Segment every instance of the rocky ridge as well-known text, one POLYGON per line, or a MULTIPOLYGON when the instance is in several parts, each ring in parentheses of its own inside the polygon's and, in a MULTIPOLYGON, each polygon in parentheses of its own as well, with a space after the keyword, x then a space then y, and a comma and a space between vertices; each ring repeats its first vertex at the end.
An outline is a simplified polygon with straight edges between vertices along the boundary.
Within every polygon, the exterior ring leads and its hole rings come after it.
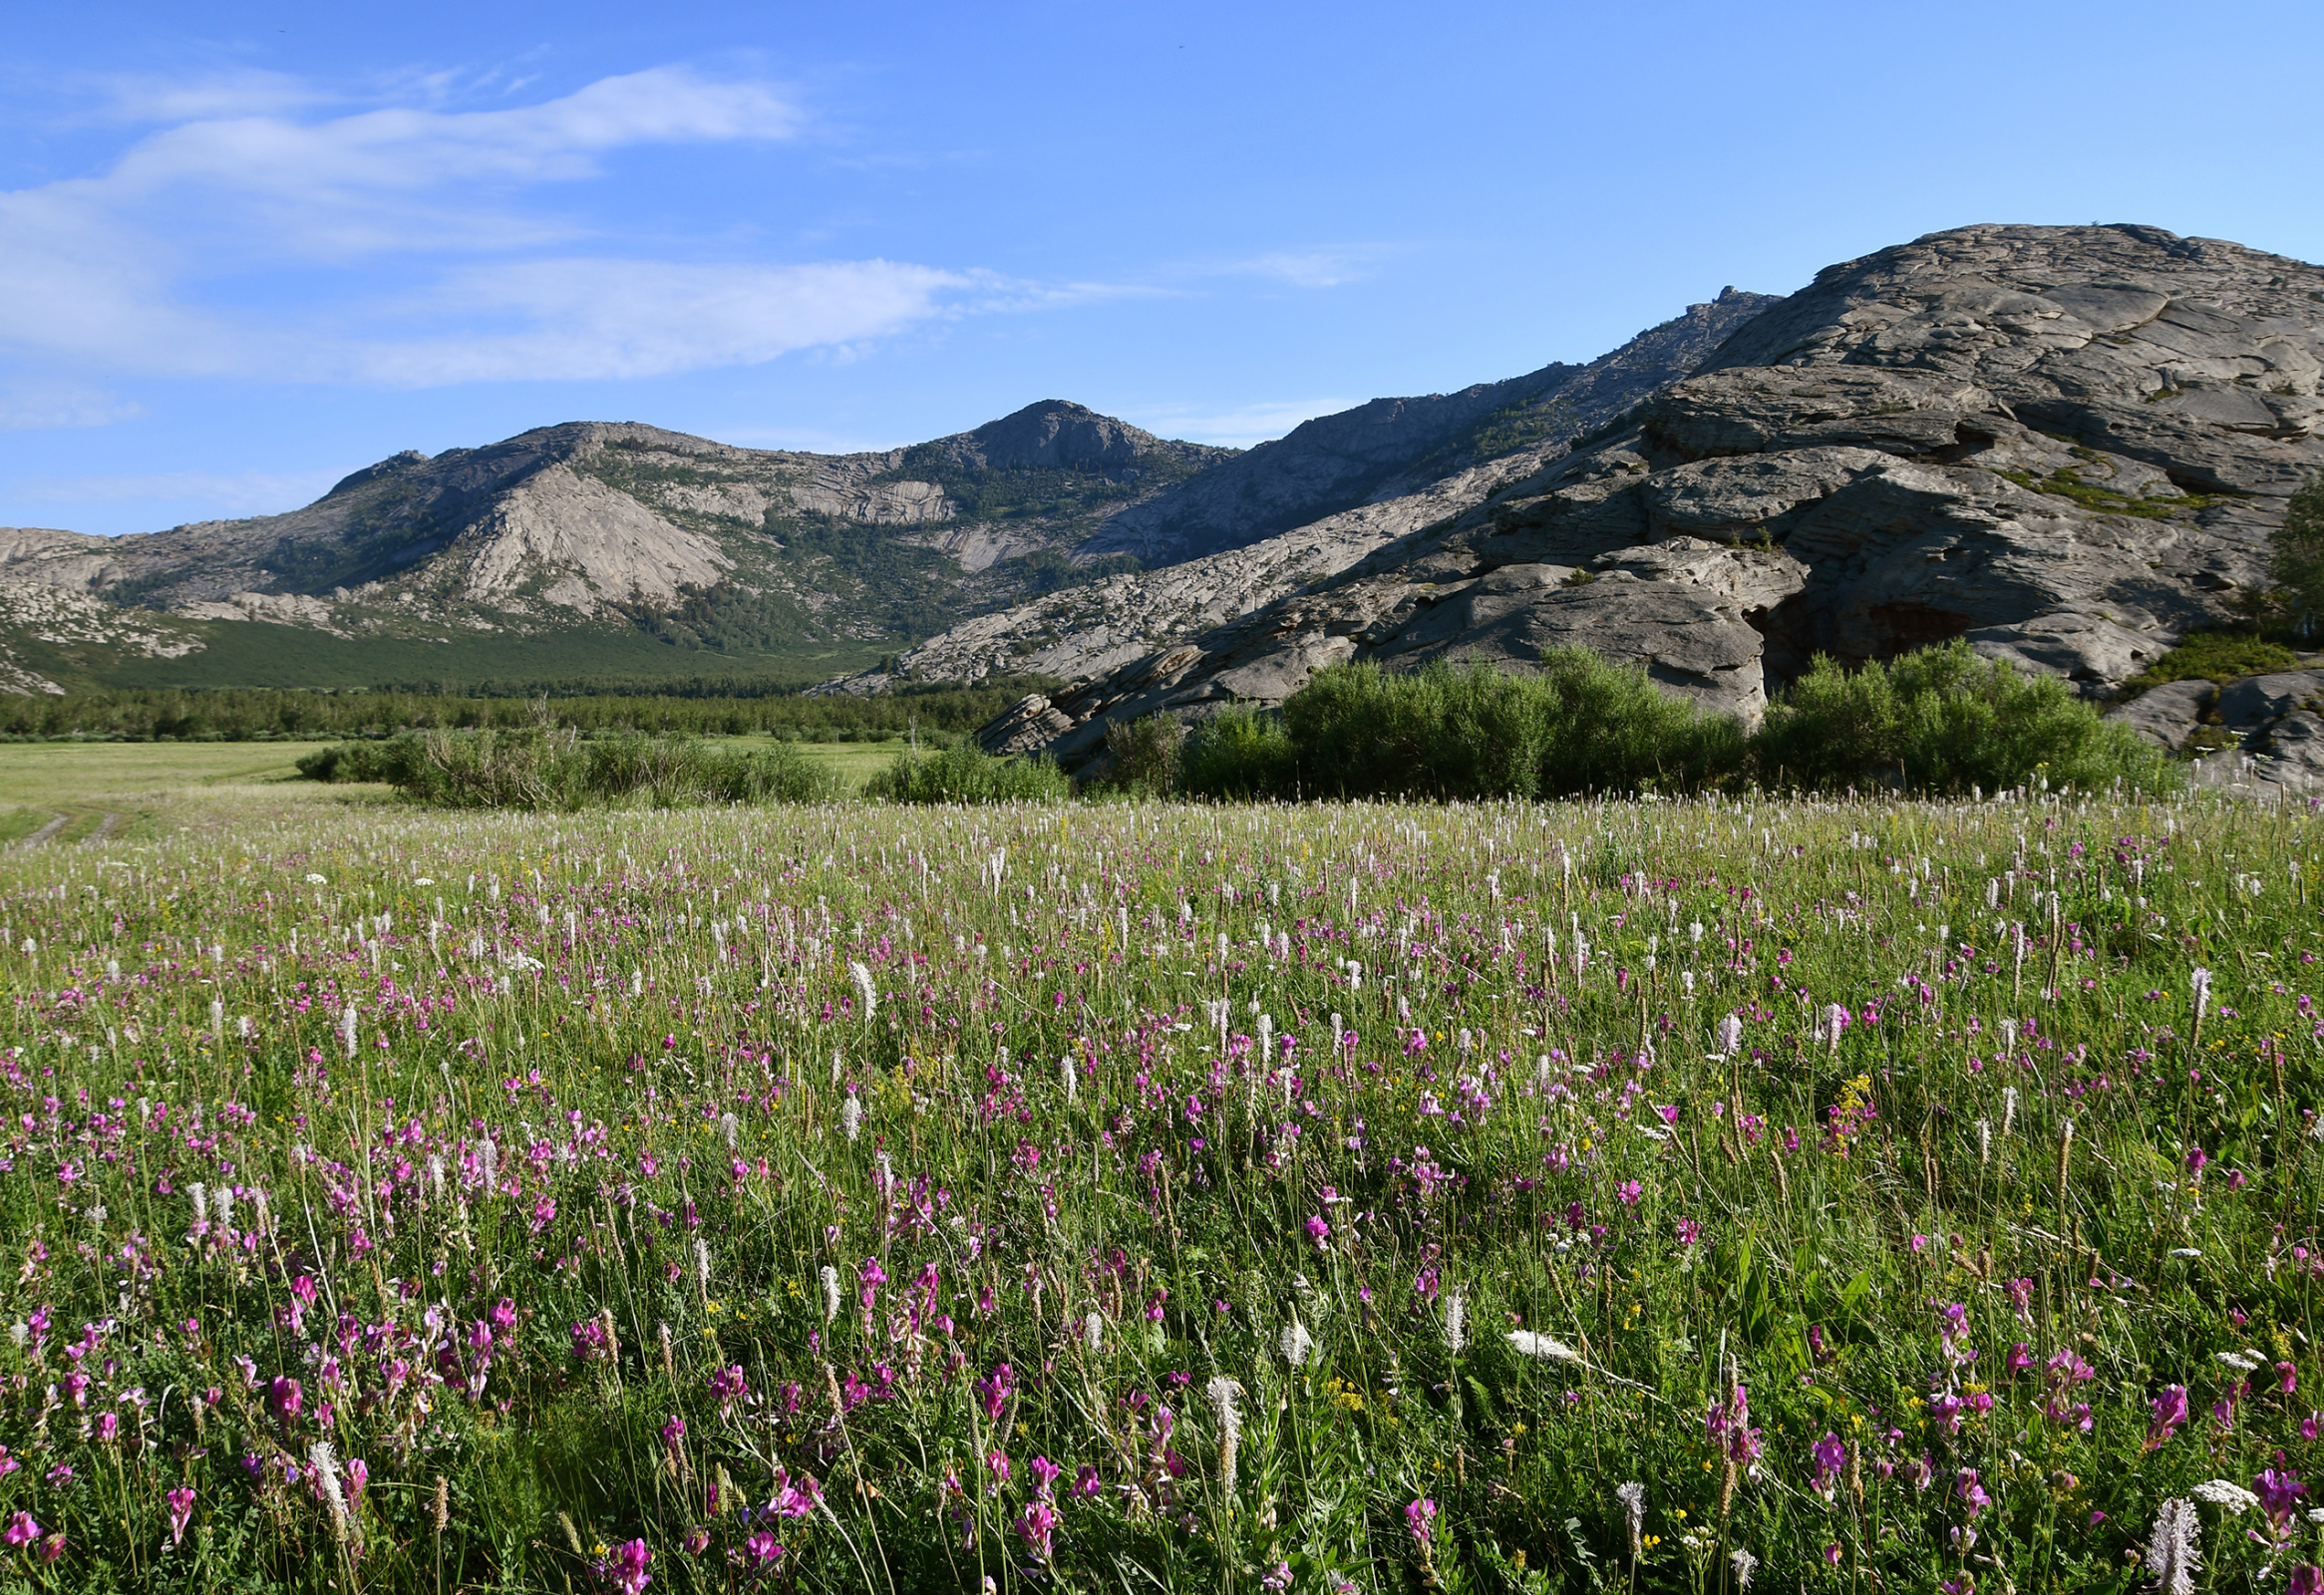
MULTIPOLYGON (((1027 556, 1069 560, 1109 515, 1153 497, 1234 452, 1164 440, 1065 401, 1044 401, 974 431, 909 448, 845 456, 742 449, 638 424, 575 423, 542 429, 481 449, 398 455, 348 477, 311 505, 283 514, 109 539, 38 528, 0 528, 0 586, 70 595, 93 615, 69 641, 98 641, 143 657, 174 656, 134 640, 158 627, 177 655, 206 646, 199 622, 251 622, 424 645, 454 632, 529 635, 641 624, 690 647, 738 636, 759 649, 807 640, 870 645, 907 641, 967 609, 1005 605, 1056 579, 1027 556)), ((54 687, 4 650, 22 597, 0 611, 0 691, 54 687)))
POLYGON ((1111 518, 1081 550, 1082 559, 1129 551, 1149 567, 968 620, 904 652, 891 668, 829 684, 826 690, 877 692, 901 680, 977 680, 993 674, 1031 673, 1075 680, 1099 676, 1335 575, 1383 545, 1466 510, 1706 358, 1722 339, 1775 299, 1730 288, 1584 366, 1560 365, 1456 394, 1382 400, 1312 421, 1111 518))
POLYGON ((2191 628, 2228 619, 2233 597, 2263 584, 2266 542, 2292 489, 2324 469, 2317 385, 2324 362, 2324 269, 2241 247, 2139 227, 1978 227, 1939 233, 1825 270, 1811 286, 1752 317, 1699 366, 1563 457, 1546 461, 1459 515, 1394 538, 1338 572, 1186 642, 1154 652, 996 722, 988 747, 1050 750, 1073 769, 1101 757, 1107 721, 1158 712, 1195 721, 1230 703, 1276 704, 1321 665, 1356 659, 1404 669, 1440 657, 1529 671, 1542 648, 1571 641, 1641 665, 1665 688, 1748 719, 1818 651, 1860 661, 1952 636, 2105 697, 2191 628))

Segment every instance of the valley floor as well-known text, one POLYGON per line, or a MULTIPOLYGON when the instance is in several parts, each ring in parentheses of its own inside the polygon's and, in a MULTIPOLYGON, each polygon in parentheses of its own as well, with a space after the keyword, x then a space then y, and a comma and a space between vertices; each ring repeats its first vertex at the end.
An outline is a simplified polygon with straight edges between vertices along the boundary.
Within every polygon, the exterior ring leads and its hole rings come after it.
POLYGON ((0 802, 129 816, 102 837, 0 852, 1 1090, 0 1560, 30 1587, 166 1589, 1145 1590, 2123 1589, 2154 1554, 2231 1587, 2283 1588, 2314 1560, 2323 1086, 2317 821, 2301 808, 2100 802, 874 807, 448 814, 290 779, 281 745, 0 749, 0 802))

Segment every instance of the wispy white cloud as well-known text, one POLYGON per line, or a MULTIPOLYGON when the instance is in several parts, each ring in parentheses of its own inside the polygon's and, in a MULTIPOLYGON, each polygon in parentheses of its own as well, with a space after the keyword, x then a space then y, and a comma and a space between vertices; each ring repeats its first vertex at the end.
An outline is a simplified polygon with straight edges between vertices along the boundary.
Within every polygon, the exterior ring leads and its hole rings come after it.
POLYGON ((1274 252, 1235 263, 1227 269, 1235 273, 1273 278, 1298 288, 1319 289, 1340 286, 1369 276, 1382 249, 1367 245, 1341 249, 1298 252, 1274 252))
POLYGON ((1151 407, 1126 413, 1125 418, 1144 429, 1168 438, 1242 449, 1283 436, 1306 420, 1352 408, 1363 401, 1340 398, 1263 402, 1222 410, 1180 406, 1151 407))
POLYGON ((10 484, 12 495, 24 501, 51 503, 108 504, 136 502, 169 503, 198 502, 211 512, 235 515, 281 512, 313 501, 343 476, 344 472, 248 473, 225 475, 195 472, 158 473, 20 478, 10 484))
POLYGON ((71 429, 106 426, 145 414, 144 406, 102 389, 75 384, 26 379, 0 382, 0 431, 71 429))
MULTIPOLYGON (((1353 279, 1369 256, 1361 246, 1162 270, 1145 282, 1045 281, 894 259, 766 260, 691 243, 642 250, 544 202, 545 193, 600 178, 614 154, 651 147, 783 145, 811 127, 804 105, 781 86, 671 66, 606 78, 564 95, 520 105, 525 80, 498 74, 436 74, 346 89, 253 70, 102 82, 106 119, 140 130, 105 169, 0 195, 0 354, 47 369, 412 387, 487 381, 638 378, 767 361, 810 350, 842 361, 913 326, 968 314, 1020 314, 1188 292, 1188 278, 1263 277, 1313 289, 1353 279)), ((0 392, 0 426, 94 424, 110 418, 102 402, 9 408, 0 392)), ((1212 432, 1242 436, 1273 426, 1259 411, 1218 421, 1212 432)))
POLYGON ((467 329, 460 333, 356 344, 345 351, 353 377, 398 386, 424 386, 478 380, 620 378, 662 375, 712 366, 761 363, 795 351, 874 339, 947 312, 947 292, 977 286, 975 277, 928 267, 876 260, 780 267, 683 264, 567 257, 462 269, 446 280, 427 306, 467 329))
MULTIPOLYGON (((175 124, 137 140, 106 172, 0 194, 0 342, 54 359, 160 375, 228 375, 417 386, 470 381, 658 375, 875 339, 955 308, 965 294, 996 310, 1094 295, 1082 286, 1046 289, 906 262, 714 263, 593 256, 587 230, 527 203, 532 188, 595 177, 607 154, 639 146, 788 141, 806 125, 801 107, 768 83, 721 81, 675 66, 604 79, 563 97, 508 109, 459 110, 405 104, 305 120, 294 113, 318 100, 297 80, 245 73, 172 87, 140 81, 116 86, 123 113, 175 124), (255 276, 291 283, 285 307, 262 314, 221 308, 207 285, 255 276), (418 264, 359 273, 357 265, 417 254, 418 264)), ((411 90, 418 99, 448 92, 433 82, 411 90)))
POLYGON ((316 108, 336 102, 341 97, 294 75, 237 67, 172 77, 142 74, 115 75, 96 80, 101 116, 108 120, 137 124, 167 124, 224 117, 270 116, 316 108))

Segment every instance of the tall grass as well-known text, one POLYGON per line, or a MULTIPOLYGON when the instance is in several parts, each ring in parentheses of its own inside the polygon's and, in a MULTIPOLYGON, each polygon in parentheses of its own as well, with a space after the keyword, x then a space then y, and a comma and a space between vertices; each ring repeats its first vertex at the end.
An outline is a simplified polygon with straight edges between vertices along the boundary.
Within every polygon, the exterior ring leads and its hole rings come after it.
POLYGON ((2193 1538, 2212 1588, 2278 1591, 2313 1558, 2324 1194, 2318 822, 2307 810, 2052 796, 1976 803, 1771 801, 920 808, 841 804, 615 813, 207 806, 187 829, 0 857, 0 992, 17 1018, 0 1070, 14 1103, 0 1131, 0 1564, 17 1587, 81 1590, 1735 1590, 1747 1565, 1756 1590, 2131 1590, 2159 1517, 2193 1538))

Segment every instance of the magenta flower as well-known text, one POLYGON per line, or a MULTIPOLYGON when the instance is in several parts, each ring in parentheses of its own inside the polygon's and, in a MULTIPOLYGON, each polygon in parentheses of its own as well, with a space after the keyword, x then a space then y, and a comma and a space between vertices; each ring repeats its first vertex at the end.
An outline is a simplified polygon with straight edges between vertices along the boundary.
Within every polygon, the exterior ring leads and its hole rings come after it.
POLYGON ((2324 1595, 2324 1570, 2312 1564, 2305 1564, 2293 1569, 2285 1589, 2285 1595, 2324 1595))
POLYGON ((1762 1431, 1749 1426, 1749 1395, 1747 1386, 1739 1383, 1734 1388, 1732 1407, 1715 1399, 1708 1405, 1706 1420, 1706 1432, 1709 1442, 1738 1464, 1746 1465, 1758 1458, 1762 1448, 1762 1431))
POLYGON ((672 1414, 661 1429, 660 1436, 665 1445, 674 1455, 682 1443, 686 1431, 686 1425, 682 1419, 672 1414))
POLYGON ((811 1474, 803 1473, 795 1477, 778 1466, 777 1489, 767 1508, 768 1513, 785 1518, 797 1518, 812 1514, 822 1497, 820 1482, 811 1474))
POLYGON ((2173 1384, 2152 1402, 2153 1416, 2145 1445, 2146 1450, 2153 1451, 2168 1441, 2176 1428, 2188 1420, 2189 1408, 2186 1387, 2173 1384))
POLYGON ((1047 1562, 1052 1554, 1052 1536, 1059 1520, 1055 1509, 1045 1501, 1034 1501, 1020 1516, 1014 1526, 1038 1559, 1047 1562))
POLYGON ((1329 1250, 1328 1241, 1331 1231, 1330 1225, 1319 1215, 1312 1215, 1305 1222, 1304 1228, 1310 1240, 1319 1252, 1329 1250))
POLYGON ((1079 1466, 1072 1492, 1077 1498, 1094 1499, 1101 1493, 1101 1483, 1098 1469, 1094 1463, 1084 1463, 1079 1466))
POLYGON ((1011 1476, 1011 1461, 1006 1452, 996 1448, 988 1453, 985 1458, 985 1463, 997 1484, 1006 1484, 1011 1476))
POLYGON ((2307 1494, 2307 1486, 2289 1471, 2270 1468, 2263 1471, 2254 1481, 2254 1491, 2271 1520, 2280 1532, 2296 1510, 2299 1498, 2307 1494))
POLYGON ((990 1375, 975 1382, 974 1387, 980 1398, 988 1421, 998 1422, 1013 1388, 1014 1380, 1013 1371, 1007 1362, 997 1364, 990 1375))
POLYGON ((1964 1502, 1967 1515, 1972 1519, 1986 1506, 1991 1504, 1991 1499, 1979 1481, 1978 1470, 1971 1468, 1961 1470, 1956 1479, 1955 1492, 1964 1502))
POLYGON ((278 1422, 287 1423, 300 1415, 303 1402, 303 1390, 298 1379, 278 1375, 271 1382, 267 1399, 269 1408, 278 1422))
POLYGON ((1639 1181, 1631 1180, 1623 1183, 1619 1188, 1618 1194, 1625 1205, 1635 1207, 1642 1198, 1642 1187, 1639 1181))
POLYGON ((43 1531, 28 1511, 19 1510, 10 1520, 4 1532, 0 1532, 0 1540, 11 1547, 18 1547, 39 1538, 43 1531))
POLYGON ((1827 1501, 1831 1501, 1838 1476, 1847 1459, 1847 1447, 1834 1433, 1827 1433, 1811 1447, 1814 1464, 1812 1479, 1813 1486, 1827 1501))
POLYGON ((1418 1498, 1409 1503, 1404 1510, 1409 1533, 1424 1549, 1430 1546, 1433 1540, 1432 1522, 1439 1508, 1432 1498, 1418 1498))
POLYGON ((743 1371, 739 1365, 734 1365, 712 1374, 709 1387, 712 1394, 720 1403, 721 1417, 731 1413, 733 1405, 747 1394, 748 1387, 743 1371))
POLYGON ((645 1571, 652 1554, 642 1539, 633 1539, 615 1548, 610 1558, 601 1567, 602 1574, 624 1595, 639 1595, 653 1580, 645 1571))
POLYGON ((779 1561, 786 1553, 786 1549, 771 1531, 762 1530, 748 1537, 743 1548, 756 1567, 764 1569, 779 1561))
POLYGON ((189 1486, 181 1486, 167 1492, 166 1496, 169 1514, 169 1521, 172 1545, 181 1543, 183 1533, 189 1521, 195 1498, 195 1490, 189 1486))
POLYGON ((1050 1497, 1055 1481, 1064 1470, 1044 1455, 1038 1455, 1029 1464, 1029 1471, 1033 1477, 1036 1494, 1045 1499, 1050 1497))

